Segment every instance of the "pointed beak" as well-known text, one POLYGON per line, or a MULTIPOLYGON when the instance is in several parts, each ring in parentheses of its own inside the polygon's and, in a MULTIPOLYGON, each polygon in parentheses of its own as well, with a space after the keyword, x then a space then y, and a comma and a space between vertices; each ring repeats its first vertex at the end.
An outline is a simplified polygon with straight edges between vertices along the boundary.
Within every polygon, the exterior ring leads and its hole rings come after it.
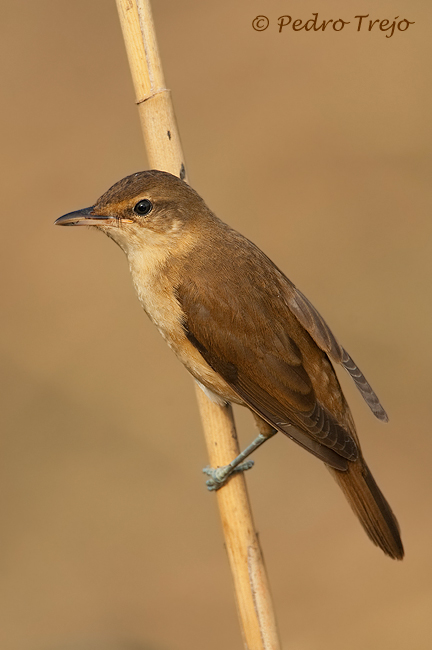
POLYGON ((91 225, 98 226, 105 224, 112 223, 116 221, 114 217, 103 215, 91 214, 95 206, 90 206, 90 207, 68 213, 60 217, 55 221, 55 225, 70 226, 78 225, 91 226, 91 225))

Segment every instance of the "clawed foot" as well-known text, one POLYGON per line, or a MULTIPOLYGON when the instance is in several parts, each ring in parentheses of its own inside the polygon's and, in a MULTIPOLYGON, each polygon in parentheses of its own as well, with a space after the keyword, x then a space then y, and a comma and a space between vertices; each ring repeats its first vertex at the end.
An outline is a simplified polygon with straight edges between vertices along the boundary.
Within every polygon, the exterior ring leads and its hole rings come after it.
POLYGON ((203 473, 207 474, 210 478, 206 482, 207 488, 211 491, 216 490, 223 486, 232 474, 245 471, 253 467, 255 461, 249 460, 238 465, 237 467, 233 468, 229 465, 217 468, 207 467, 203 469, 203 473))

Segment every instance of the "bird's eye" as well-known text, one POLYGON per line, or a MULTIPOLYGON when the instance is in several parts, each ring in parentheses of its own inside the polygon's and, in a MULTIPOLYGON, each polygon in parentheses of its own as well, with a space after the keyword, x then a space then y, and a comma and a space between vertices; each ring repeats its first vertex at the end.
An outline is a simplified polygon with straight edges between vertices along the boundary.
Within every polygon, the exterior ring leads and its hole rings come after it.
POLYGON ((136 204, 134 208, 134 211, 137 215, 142 216, 149 214, 153 207, 152 203, 147 199, 143 199, 136 204))

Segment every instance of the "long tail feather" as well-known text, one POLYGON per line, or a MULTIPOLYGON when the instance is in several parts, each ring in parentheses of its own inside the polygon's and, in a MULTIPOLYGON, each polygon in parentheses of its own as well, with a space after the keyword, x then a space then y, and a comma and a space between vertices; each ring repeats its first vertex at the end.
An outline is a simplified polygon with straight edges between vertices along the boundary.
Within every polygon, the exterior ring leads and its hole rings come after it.
POLYGON ((370 539, 388 555, 393 558, 401 560, 404 555, 404 551, 400 535, 399 525, 388 503, 380 490, 364 460, 362 458, 355 462, 350 463, 347 471, 339 471, 327 466, 341 488, 370 539))

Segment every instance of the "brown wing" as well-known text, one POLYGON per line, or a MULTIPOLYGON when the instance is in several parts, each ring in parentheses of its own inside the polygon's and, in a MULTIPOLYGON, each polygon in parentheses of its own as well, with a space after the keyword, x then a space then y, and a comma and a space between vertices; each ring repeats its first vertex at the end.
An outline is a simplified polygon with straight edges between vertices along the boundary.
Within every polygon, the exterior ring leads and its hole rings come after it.
POLYGON ((325 355, 313 343, 280 297, 280 291, 272 285, 252 282, 257 269, 247 263, 240 268, 231 269, 222 280, 226 290, 221 291, 219 282, 211 282, 207 276, 205 285, 200 286, 196 280, 183 281, 177 289, 178 298, 185 316, 185 331, 189 339, 208 363, 231 387, 248 406, 271 424, 334 468, 345 471, 348 460, 356 460, 359 452, 353 437, 316 397, 312 379, 305 370, 299 345, 306 336, 310 352, 316 355, 317 368, 325 355), (276 290, 279 298, 271 294, 276 290))
POLYGON ((328 354, 330 358, 343 366, 351 376, 367 404, 377 418, 383 421, 388 421, 388 417, 377 396, 366 379, 361 371, 347 352, 337 341, 326 323, 319 313, 305 296, 293 285, 290 282, 287 286, 288 302, 290 308, 300 322, 309 333, 320 348, 328 354))

